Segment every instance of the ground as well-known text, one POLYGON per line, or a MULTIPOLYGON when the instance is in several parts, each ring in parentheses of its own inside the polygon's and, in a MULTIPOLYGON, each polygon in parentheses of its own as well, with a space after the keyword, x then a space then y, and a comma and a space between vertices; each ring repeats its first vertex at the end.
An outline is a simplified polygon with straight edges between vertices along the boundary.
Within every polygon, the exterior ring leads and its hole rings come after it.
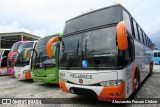
MULTIPOLYGON (((46 84, 42 83, 36 83, 31 80, 31 81, 22 80, 18 80, 12 76, 6 75, 8 76, 0 76, 0 98, 61 98, 63 99, 61 100, 66 100, 62 98, 85 98, 80 96, 68 93, 63 92, 59 89, 59 85, 46 84)), ((134 99, 139 98, 160 98, 160 65, 155 65, 154 68, 152 76, 147 78, 146 80, 139 89, 134 99)), ((61 107, 74 107, 81 106, 85 107, 100 106, 106 106, 108 105, 112 107, 114 107, 118 105, 112 104, 107 104, 103 102, 97 102, 97 104, 75 104, 77 103, 81 103, 77 101, 75 102, 71 100, 71 103, 73 104, 63 104, 45 105, 38 105, 42 107, 45 106, 49 106, 54 107, 52 106, 61 107)), ((147 107, 145 106, 152 107, 159 107, 160 105, 154 104, 125 104, 125 106, 132 107, 147 107)), ((36 105, 14 105, 17 106, 21 107, 26 106, 32 106, 34 107, 36 105)), ((1 106, 14 106, 12 105, 0 105, 1 106)), ((93 102, 88 102, 91 103, 93 102)), ((119 107, 119 104, 118 106, 119 107)))

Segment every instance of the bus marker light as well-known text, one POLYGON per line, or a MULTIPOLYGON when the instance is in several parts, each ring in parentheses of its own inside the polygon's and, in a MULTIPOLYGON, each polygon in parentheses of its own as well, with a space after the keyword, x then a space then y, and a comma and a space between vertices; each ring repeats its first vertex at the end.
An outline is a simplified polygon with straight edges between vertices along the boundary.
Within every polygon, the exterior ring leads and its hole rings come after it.
POLYGON ((117 96, 121 96, 121 93, 119 92, 116 93, 117 96))

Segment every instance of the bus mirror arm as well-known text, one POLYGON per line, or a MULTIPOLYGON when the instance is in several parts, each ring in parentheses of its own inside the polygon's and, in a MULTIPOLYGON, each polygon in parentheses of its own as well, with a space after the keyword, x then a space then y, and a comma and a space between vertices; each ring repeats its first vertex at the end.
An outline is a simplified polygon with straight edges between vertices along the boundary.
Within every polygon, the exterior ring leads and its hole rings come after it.
POLYGON ((55 56, 55 52, 53 51, 55 51, 53 45, 52 44, 56 42, 61 40, 61 37, 57 36, 52 38, 47 42, 47 52, 48 56, 52 58, 53 57, 55 56))
POLYGON ((116 30, 117 36, 117 41, 119 50, 127 50, 128 48, 128 44, 126 32, 126 26, 125 21, 122 21, 118 23, 117 26, 116 30))

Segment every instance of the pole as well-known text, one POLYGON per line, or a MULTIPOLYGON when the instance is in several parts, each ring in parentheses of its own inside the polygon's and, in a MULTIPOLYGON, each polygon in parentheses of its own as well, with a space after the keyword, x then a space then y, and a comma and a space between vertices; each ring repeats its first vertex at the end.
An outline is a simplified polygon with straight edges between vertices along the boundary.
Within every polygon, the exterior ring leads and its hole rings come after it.
POLYGON ((23 35, 21 35, 21 41, 23 41, 23 35))

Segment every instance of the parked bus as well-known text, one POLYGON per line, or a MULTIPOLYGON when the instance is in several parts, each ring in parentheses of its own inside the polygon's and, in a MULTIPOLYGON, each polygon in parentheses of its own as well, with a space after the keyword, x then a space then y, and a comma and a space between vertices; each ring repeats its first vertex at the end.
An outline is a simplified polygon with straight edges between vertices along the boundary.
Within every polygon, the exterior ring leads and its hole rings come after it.
MULTIPOLYGON (((58 84, 59 78, 59 74, 58 70, 59 72, 58 63, 58 53, 56 53, 56 57, 48 57, 47 52, 46 47, 48 40, 49 40, 54 37, 57 36, 63 36, 61 35, 63 34, 59 33, 57 34, 56 34, 49 36, 39 39, 35 48, 33 55, 33 66, 32 70, 33 74, 33 79, 34 81, 47 83, 58 84)), ((57 48, 58 50, 58 47, 57 48)))
POLYGON ((145 54, 146 57, 145 62, 147 65, 152 59, 153 61, 153 52, 151 51, 146 51, 145 54))
POLYGON ((21 45, 24 45, 22 44, 29 42, 27 41, 19 41, 15 43, 14 43, 8 55, 7 64, 7 74, 14 75, 14 63, 17 56, 19 52, 18 50, 21 45))
POLYGON ((0 49, 0 75, 5 75, 7 71, 7 62, 8 54, 10 50, 11 49, 0 49))
POLYGON ((153 60, 154 64, 160 64, 160 51, 158 50, 154 50, 153 53, 153 60))
POLYGON ((14 67, 15 75, 16 78, 23 79, 23 80, 26 79, 26 80, 28 79, 32 79, 31 65, 32 51, 33 50, 35 46, 37 41, 32 41, 25 43, 20 47, 21 51, 18 55, 16 59, 14 67), (29 50, 27 52, 29 53, 25 53, 25 50, 29 50), (26 58, 26 54, 29 54, 28 58, 27 56, 26 58))
MULTIPOLYGON (((60 52, 64 56, 60 59, 59 74, 59 84, 61 90, 75 94, 96 97, 100 100, 116 99, 119 98, 125 99, 129 97, 138 87, 147 76, 152 73, 153 65, 152 59, 147 62, 149 63, 145 63, 145 51, 153 51, 152 44, 151 40, 149 38, 132 16, 124 7, 118 4, 83 14, 79 16, 69 20, 65 23, 65 27, 62 39, 64 43, 64 46, 60 47, 60 52)), ((50 52, 52 46, 48 45, 47 50, 49 58, 54 56, 54 54, 50 52)), ((62 38, 56 37, 51 41, 54 43, 62 38)))

